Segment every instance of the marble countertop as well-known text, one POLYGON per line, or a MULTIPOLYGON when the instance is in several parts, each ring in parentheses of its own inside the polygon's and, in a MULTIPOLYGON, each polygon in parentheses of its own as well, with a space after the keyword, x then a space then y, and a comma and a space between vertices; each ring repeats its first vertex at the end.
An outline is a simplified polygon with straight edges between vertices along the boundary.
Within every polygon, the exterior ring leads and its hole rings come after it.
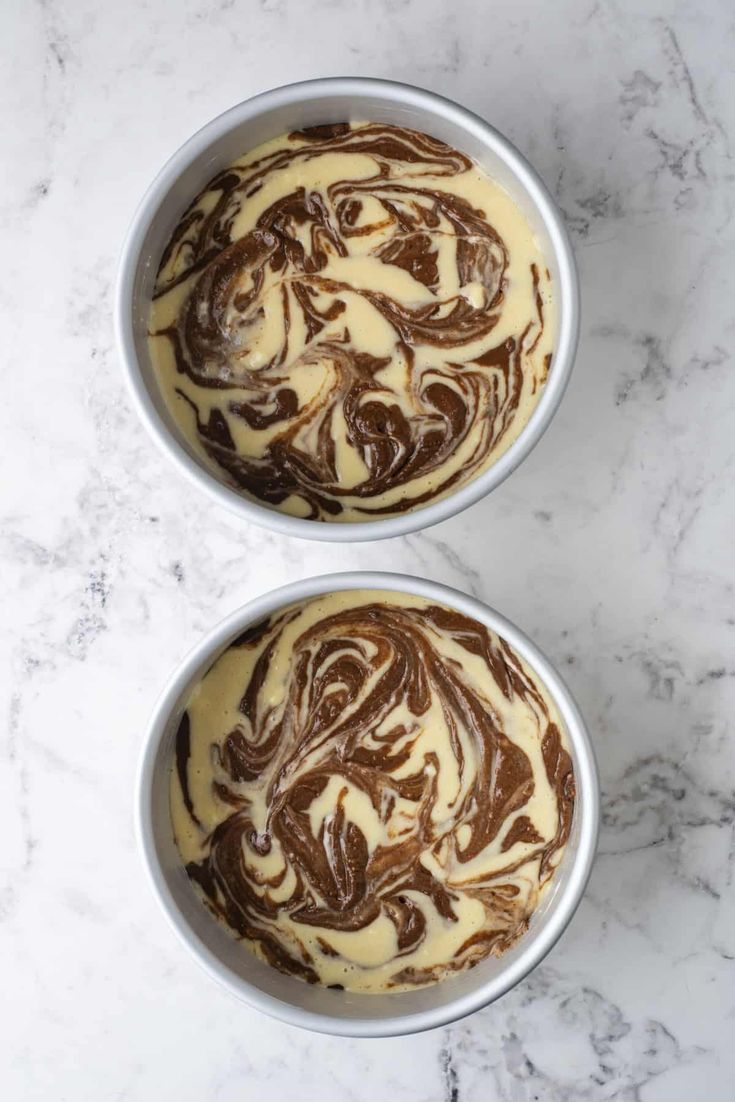
POLYGON ((241 1100, 289 1097, 457 1102, 676 1101, 702 1090, 717 1102, 735 1096, 735 753, 730 718, 735 708, 733 553, 735 458, 733 147, 735 140, 735 25, 730 2, 587 0, 531 4, 474 0, 129 0, 124 5, 83 0, 7 0, 2 6, 2 93, 8 116, 2 152, 3 340, 0 567, 4 586, 1 651, 7 725, 0 746, 0 949, 5 1003, 0 1088, 5 1099, 241 1100), (215 987, 173 939, 144 880, 132 833, 132 789, 142 732, 158 689, 182 654, 225 612, 275 584, 328 569, 398 568, 467 589, 500 609, 534 637, 561 668, 587 717, 599 758, 604 794, 600 853, 584 903, 562 941, 532 976, 498 1004, 446 1029, 402 1040, 352 1041, 306 1034, 260 1017, 215 987), (573 382, 551 430, 519 471, 486 501, 426 534, 353 548, 292 541, 243 525, 211 504, 162 462, 130 407, 113 343, 110 314, 117 253, 135 204, 160 164, 190 133, 223 109, 271 85, 331 73, 406 79, 458 99, 496 124, 530 157, 558 198, 574 237, 583 288, 583 334, 573 382))

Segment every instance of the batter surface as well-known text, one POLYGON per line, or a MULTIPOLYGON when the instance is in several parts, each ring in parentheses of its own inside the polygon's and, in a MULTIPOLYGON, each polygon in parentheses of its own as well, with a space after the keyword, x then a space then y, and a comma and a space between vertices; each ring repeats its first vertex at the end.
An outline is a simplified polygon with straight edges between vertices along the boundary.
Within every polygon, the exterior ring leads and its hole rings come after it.
POLYGON ((162 393, 188 443, 223 480, 249 497, 293 515, 319 520, 362 521, 399 514, 438 499, 484 472, 514 442, 533 412, 549 370, 554 340, 553 296, 546 264, 527 220, 512 198, 467 156, 422 133, 387 125, 365 123, 324 126, 284 135, 255 149, 214 178, 184 213, 161 259, 149 324, 151 357, 162 393))
POLYGON ((340 592, 288 607, 245 632, 217 661, 191 695, 178 731, 170 785, 173 830, 182 860, 203 901, 257 955, 279 969, 309 981, 365 992, 407 989, 437 981, 507 948, 521 936, 560 860, 571 826, 575 792, 572 765, 559 716, 543 685, 504 641, 474 620, 418 597, 382 591, 340 592))

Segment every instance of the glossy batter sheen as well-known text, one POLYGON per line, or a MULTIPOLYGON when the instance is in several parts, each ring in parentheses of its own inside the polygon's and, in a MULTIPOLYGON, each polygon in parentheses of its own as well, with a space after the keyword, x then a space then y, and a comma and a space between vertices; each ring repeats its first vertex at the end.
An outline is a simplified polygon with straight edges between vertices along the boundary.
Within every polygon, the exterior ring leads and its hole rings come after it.
POLYGON ((513 200, 468 157, 427 135, 396 127, 369 123, 318 127, 283 136, 259 147, 213 179, 185 212, 161 260, 149 326, 151 355, 163 395, 191 446, 227 481, 247 496, 288 513, 319 520, 362 521, 393 515, 431 502, 471 480, 497 460, 519 434, 536 405, 551 362, 554 328, 549 272, 529 224, 513 200))
POLYGON ((503 951, 521 935, 561 857, 570 830, 574 801, 574 776, 559 717, 543 686, 505 642, 475 621, 418 597, 379 591, 339 592, 288 608, 246 631, 217 661, 193 693, 178 729, 170 792, 174 835, 188 874, 209 907, 259 956, 283 971, 313 982, 370 993, 429 984, 503 951))

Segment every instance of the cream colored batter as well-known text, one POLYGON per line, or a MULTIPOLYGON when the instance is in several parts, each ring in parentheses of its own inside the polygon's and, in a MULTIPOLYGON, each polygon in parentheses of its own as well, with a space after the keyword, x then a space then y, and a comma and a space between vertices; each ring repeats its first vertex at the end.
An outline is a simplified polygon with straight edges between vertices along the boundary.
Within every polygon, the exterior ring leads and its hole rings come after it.
POLYGON ((171 776, 171 814, 177 846, 197 888, 217 915, 242 936, 246 946, 277 967, 315 982, 368 992, 406 989, 438 980, 512 944, 522 934, 563 853, 573 808, 574 781, 561 720, 544 686, 508 645, 476 622, 414 596, 378 591, 351 591, 317 598, 274 615, 256 636, 230 647, 191 694, 171 776))
POLYGON ((416 132, 366 123, 330 136, 283 135, 244 156, 212 182, 186 212, 161 263, 150 320, 150 352, 161 391, 191 449, 222 478, 247 495, 295 516, 350 522, 390 516, 441 498, 491 466, 519 435, 534 410, 549 369, 555 336, 553 296, 545 260, 526 218, 509 194, 466 157, 416 132))

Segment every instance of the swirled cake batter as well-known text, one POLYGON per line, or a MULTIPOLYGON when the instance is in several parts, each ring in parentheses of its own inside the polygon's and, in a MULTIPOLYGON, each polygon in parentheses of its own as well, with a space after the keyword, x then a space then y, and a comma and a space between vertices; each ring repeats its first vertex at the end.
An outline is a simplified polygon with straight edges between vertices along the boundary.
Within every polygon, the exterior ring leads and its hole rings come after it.
POLYGON ((508 644, 473 619, 418 597, 381 591, 339 592, 289 607, 247 630, 216 662, 192 694, 178 730, 170 791, 174 837, 188 873, 205 902, 256 954, 280 970, 311 981, 370 993, 429 984, 503 951, 521 936, 561 857, 570 830, 575 794, 572 766, 559 716, 543 685, 508 644))
POLYGON ((394 515, 433 502, 490 467, 520 434, 538 401, 552 358, 554 331, 549 272, 528 221, 510 196, 465 155, 424 134, 393 126, 370 123, 323 126, 284 135, 259 147, 216 176, 193 201, 176 228, 160 262, 150 320, 150 352, 163 395, 186 439, 219 477, 249 497, 290 514, 319 520, 362 521, 394 515))

